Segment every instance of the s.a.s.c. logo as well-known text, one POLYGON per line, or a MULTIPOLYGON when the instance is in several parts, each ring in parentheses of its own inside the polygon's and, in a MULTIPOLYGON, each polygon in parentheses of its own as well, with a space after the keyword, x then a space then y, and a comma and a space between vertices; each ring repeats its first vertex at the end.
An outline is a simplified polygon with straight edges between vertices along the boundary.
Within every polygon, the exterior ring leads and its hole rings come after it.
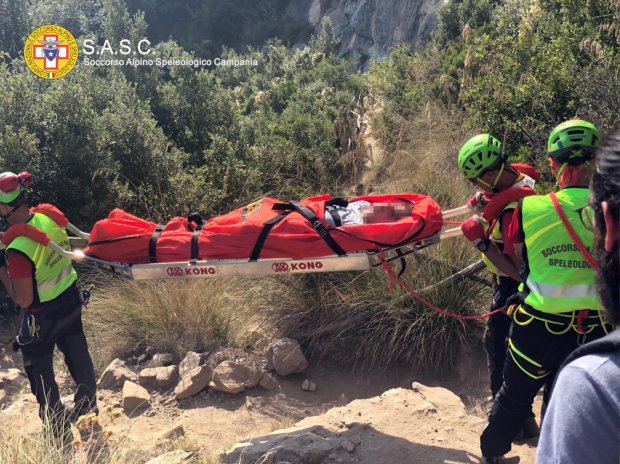
POLYGON ((26 40, 24 47, 24 58, 28 67, 33 73, 42 78, 49 79, 56 79, 64 76, 71 71, 77 62, 78 56, 78 46, 77 42, 71 33, 65 28, 55 25, 44 25, 31 33, 26 40))

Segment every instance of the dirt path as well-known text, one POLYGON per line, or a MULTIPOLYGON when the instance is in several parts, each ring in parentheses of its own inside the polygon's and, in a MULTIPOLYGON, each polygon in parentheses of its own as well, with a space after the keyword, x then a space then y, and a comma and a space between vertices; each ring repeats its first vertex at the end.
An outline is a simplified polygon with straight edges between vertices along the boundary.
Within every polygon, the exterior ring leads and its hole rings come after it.
MULTIPOLYGON (((486 400, 486 370, 482 350, 476 344, 469 351, 465 350, 459 358, 459 368, 443 375, 415 374, 405 369, 359 373, 325 364, 311 366, 305 375, 280 378, 280 389, 269 393, 259 388, 236 396, 209 391, 177 404, 170 394, 158 393, 153 395, 153 407, 137 414, 113 418, 112 408, 120 404, 120 392, 101 391, 99 395, 100 417, 104 429, 113 433, 113 441, 120 442, 128 462, 143 462, 169 448, 171 442, 161 436, 180 424, 184 430, 184 438, 176 445, 199 450, 200 456, 212 458, 229 449, 237 442, 274 433, 282 435, 318 429, 323 433, 350 434, 358 443, 356 452, 350 456, 353 462, 373 464, 407 462, 479 462, 478 440, 485 423, 485 415, 489 404, 486 400), (306 377, 312 379, 318 385, 317 392, 303 392, 299 386, 306 377), (411 389, 411 381, 421 382, 417 392, 411 389)), ((16 427, 27 433, 36 433, 40 427, 33 398, 27 395, 0 413, 0 427, 16 427)), ((535 449, 532 442, 515 446, 506 463, 534 464, 535 449)), ((71 383, 62 378, 65 394, 70 392, 71 383)), ((540 410, 540 402, 537 398, 536 411, 540 410)))

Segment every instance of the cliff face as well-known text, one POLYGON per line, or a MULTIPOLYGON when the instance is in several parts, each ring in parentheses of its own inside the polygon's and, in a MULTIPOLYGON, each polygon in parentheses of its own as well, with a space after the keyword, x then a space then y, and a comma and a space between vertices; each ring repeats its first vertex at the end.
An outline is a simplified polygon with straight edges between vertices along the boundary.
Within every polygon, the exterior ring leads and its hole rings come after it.
POLYGON ((292 0, 286 13, 293 18, 307 21, 319 32, 328 18, 331 23, 334 35, 340 40, 340 56, 351 57, 361 68, 366 68, 370 58, 381 58, 387 55, 393 46, 402 42, 416 46, 425 42, 436 26, 436 9, 445 0, 292 0))

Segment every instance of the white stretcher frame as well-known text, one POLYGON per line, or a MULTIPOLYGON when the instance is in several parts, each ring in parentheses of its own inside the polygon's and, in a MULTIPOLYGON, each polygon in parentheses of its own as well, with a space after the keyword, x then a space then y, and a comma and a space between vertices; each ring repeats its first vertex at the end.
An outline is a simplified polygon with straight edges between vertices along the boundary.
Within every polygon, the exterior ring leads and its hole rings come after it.
MULTIPOLYGON (((368 252, 350 253, 345 256, 332 256, 298 259, 294 258, 276 259, 262 259, 255 261, 244 259, 206 260, 192 260, 180 262, 140 264, 129 265, 103 260, 85 255, 79 247, 84 246, 88 241, 90 235, 68 222, 66 229, 76 236, 69 238, 73 251, 67 251, 52 241, 48 243, 56 252, 80 264, 129 280, 172 280, 229 277, 237 276, 248 277, 262 277, 272 275, 301 274, 331 272, 358 271, 366 270, 381 266, 384 261, 391 261, 436 243, 443 239, 461 236, 460 228, 446 230, 399 248, 401 254, 397 254, 392 250, 384 250, 380 252, 368 252)), ((468 212, 467 206, 443 212, 444 219, 455 217, 468 212)))

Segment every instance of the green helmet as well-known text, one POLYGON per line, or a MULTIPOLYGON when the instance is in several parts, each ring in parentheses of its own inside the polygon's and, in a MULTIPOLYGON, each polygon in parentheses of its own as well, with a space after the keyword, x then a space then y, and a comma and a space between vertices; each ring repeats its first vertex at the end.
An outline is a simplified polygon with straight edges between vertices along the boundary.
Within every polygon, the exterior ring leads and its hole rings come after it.
POLYGON ((575 165, 580 164, 590 159, 596 150, 601 144, 601 134, 597 128, 591 123, 578 119, 572 119, 561 124, 554 128, 550 135, 548 140, 547 151, 548 156, 561 163, 567 163, 570 165, 575 165))
POLYGON ((458 155, 458 168, 469 179, 474 179, 479 177, 488 170, 497 168, 504 160, 501 149, 501 142, 489 134, 479 134, 467 141, 462 147, 458 155))
POLYGON ((10 203, 19 197, 20 193, 27 189, 21 184, 19 177, 15 173, 11 172, 4 172, 0 174, 0 203, 4 203, 6 204, 10 203))

